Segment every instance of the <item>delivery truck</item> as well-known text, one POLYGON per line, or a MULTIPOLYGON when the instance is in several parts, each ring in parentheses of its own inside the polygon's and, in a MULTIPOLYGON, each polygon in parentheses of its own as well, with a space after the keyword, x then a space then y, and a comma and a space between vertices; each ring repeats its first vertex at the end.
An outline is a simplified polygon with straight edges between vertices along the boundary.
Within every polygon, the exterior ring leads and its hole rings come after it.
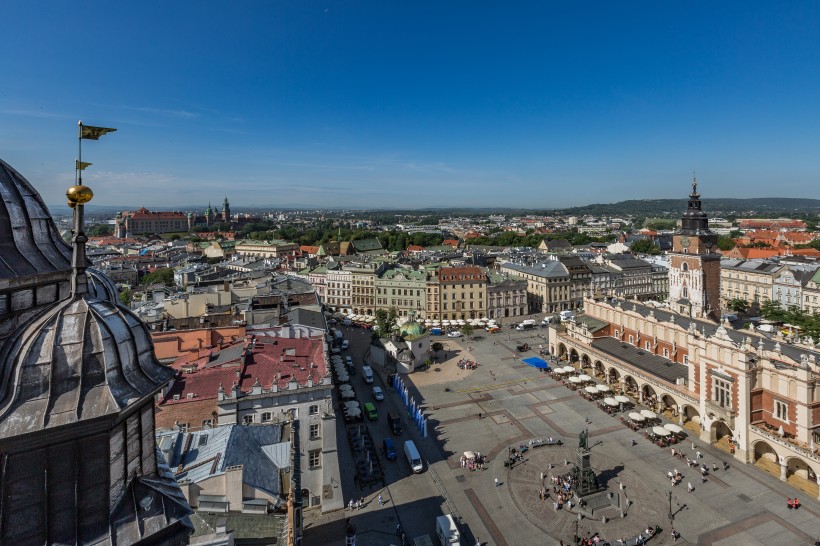
POLYGON ((436 532, 441 546, 460 546, 460 533, 456 524, 452 516, 448 514, 449 515, 438 516, 436 519, 436 532))

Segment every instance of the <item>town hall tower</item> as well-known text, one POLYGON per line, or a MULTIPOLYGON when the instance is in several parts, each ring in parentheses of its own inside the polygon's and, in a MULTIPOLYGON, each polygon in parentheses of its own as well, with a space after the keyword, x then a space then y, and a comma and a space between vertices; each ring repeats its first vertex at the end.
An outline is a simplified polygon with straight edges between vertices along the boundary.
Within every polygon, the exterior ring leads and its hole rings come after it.
POLYGON ((697 178, 694 178, 686 212, 683 214, 681 228, 673 237, 673 248, 670 254, 669 287, 669 301, 673 310, 682 314, 695 318, 711 318, 716 320, 719 315, 720 263, 721 256, 717 251, 717 235, 708 228, 708 217, 702 209, 702 204, 697 189, 697 178))

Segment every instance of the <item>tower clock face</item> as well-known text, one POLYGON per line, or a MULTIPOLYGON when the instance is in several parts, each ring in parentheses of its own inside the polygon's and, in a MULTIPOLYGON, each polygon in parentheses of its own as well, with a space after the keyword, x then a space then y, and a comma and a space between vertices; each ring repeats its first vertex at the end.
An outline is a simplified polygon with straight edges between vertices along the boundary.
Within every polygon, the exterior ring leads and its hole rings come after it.
POLYGON ((691 242, 689 238, 684 236, 685 237, 681 237, 680 242, 681 246, 685 248, 687 248, 690 244, 691 242))

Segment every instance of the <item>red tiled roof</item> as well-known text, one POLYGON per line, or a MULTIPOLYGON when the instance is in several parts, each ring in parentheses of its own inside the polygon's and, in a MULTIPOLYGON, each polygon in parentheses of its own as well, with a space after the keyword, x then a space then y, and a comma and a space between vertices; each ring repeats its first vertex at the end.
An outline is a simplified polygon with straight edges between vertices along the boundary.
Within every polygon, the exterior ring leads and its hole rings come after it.
POLYGON ((408 251, 413 252, 420 252, 424 250, 424 247, 417 245, 409 245, 407 249, 408 251))
POLYGON ((164 219, 187 220, 186 215, 181 212, 163 212, 157 211, 153 212, 143 207, 129 214, 129 217, 133 220, 147 220, 164 219))
POLYGON ((442 244, 451 246, 457 249, 459 241, 456 239, 445 239, 442 244))
POLYGON ((256 337, 257 343, 249 355, 212 367, 206 367, 211 358, 208 354, 203 353, 199 359, 184 358, 187 364, 195 363, 199 365, 195 373, 179 373, 167 395, 160 405, 184 403, 193 400, 216 398, 221 384, 225 392, 229 392, 238 380, 241 392, 249 392, 258 379, 264 390, 270 390, 275 381, 279 389, 285 389, 293 377, 301 385, 306 385, 310 375, 316 383, 327 374, 324 356, 323 341, 320 337, 312 338, 283 338, 260 335, 256 337), (174 395, 179 395, 178 401, 173 399, 174 395), (187 398, 193 392, 194 398, 187 398))
POLYGON ((304 253, 309 254, 315 255, 318 251, 319 250, 319 246, 313 246, 304 245, 300 246, 300 251, 304 253))

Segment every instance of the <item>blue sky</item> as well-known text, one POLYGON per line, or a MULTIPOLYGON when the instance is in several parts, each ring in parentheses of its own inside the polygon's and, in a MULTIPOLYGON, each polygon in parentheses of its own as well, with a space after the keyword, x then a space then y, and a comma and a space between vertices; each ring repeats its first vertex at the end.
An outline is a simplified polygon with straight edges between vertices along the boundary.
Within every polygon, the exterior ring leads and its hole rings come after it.
POLYGON ((0 156, 32 181, 48 203, 60 203, 73 178, 77 123, 117 127, 119 132, 84 144, 84 160, 94 163, 84 177, 95 192, 95 204, 157 207, 220 202, 226 194, 234 205, 361 207, 491 206, 546 208, 638 198, 685 198, 695 168, 704 197, 820 197, 820 4, 813 2, 525 2, 243 1, 44 2, 36 1, 6 3, 0 48, 0 156))

